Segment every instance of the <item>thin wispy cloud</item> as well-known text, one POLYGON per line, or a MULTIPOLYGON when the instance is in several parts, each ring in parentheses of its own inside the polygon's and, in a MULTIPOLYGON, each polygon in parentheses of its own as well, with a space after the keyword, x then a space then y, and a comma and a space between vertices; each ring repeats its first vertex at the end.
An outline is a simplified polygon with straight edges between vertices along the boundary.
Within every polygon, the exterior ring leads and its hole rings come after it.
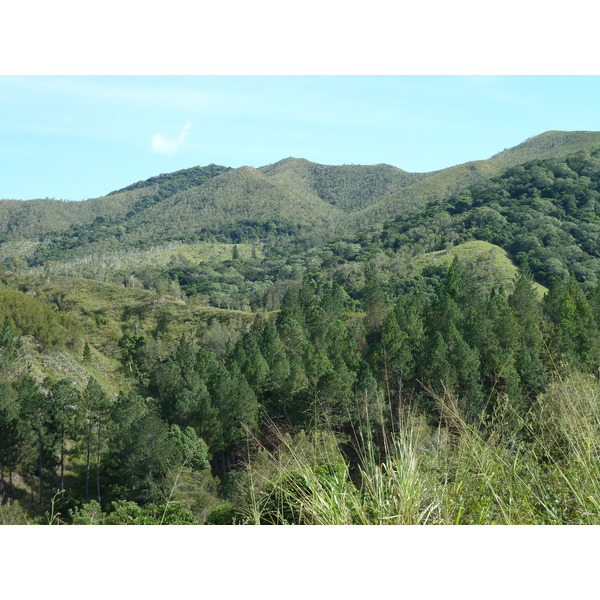
POLYGON ((501 103, 514 105, 535 110, 541 110, 540 103, 533 100, 524 92, 517 93, 509 87, 513 84, 508 82, 506 76, 468 76, 464 78, 468 81, 477 89, 478 89, 490 99, 501 103))
POLYGON ((152 152, 159 154, 172 155, 179 151, 187 138, 191 127, 191 122, 188 120, 185 124, 176 138, 168 138, 160 133, 157 133, 152 136, 151 146, 152 152))

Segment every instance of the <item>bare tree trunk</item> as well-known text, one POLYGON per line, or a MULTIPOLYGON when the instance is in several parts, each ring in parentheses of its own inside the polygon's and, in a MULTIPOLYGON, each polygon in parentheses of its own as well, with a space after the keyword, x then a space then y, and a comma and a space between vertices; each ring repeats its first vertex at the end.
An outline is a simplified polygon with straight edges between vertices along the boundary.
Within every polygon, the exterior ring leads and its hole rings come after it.
POLYGON ((96 474, 97 496, 98 502, 101 503, 100 484, 99 470, 100 464, 100 452, 101 448, 100 437, 100 426, 98 427, 97 442, 97 453, 96 474))
POLYGON ((90 419, 89 429, 88 427, 87 447, 86 470, 86 502, 90 501, 89 500, 89 487, 90 465, 91 439, 92 431, 92 423, 90 419))
POLYGON ((40 505, 43 505, 43 486, 42 465, 42 456, 43 448, 42 441, 42 437, 40 434, 39 439, 39 501, 40 505))
POLYGON ((65 494, 64 493, 64 449, 65 429, 63 424, 62 428, 61 449, 61 454, 60 463, 61 467, 60 480, 60 485, 61 495, 65 494))

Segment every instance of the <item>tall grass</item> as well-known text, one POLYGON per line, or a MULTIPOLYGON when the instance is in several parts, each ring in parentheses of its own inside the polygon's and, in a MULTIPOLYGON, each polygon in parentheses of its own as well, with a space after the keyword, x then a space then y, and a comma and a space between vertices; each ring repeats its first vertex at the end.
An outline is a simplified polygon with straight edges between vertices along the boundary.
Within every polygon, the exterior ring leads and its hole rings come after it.
POLYGON ((302 433, 293 437, 276 431, 274 448, 259 447, 249 460, 241 521, 248 523, 301 524, 600 524, 600 385, 595 378, 574 374, 564 379, 557 379, 527 411, 517 410, 506 397, 498 397, 495 411, 477 423, 468 423, 451 397, 440 398, 440 425, 432 426, 413 408, 402 411, 392 433, 388 433, 379 448, 367 440, 360 444, 357 463, 350 465, 331 432, 302 433))

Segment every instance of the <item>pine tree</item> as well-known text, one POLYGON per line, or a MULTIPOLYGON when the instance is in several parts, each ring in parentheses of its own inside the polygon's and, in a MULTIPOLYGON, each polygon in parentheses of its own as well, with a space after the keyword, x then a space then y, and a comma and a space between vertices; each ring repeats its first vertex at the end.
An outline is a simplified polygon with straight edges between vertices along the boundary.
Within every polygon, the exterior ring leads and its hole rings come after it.
POLYGON ((110 409, 110 400, 95 377, 90 377, 87 385, 80 396, 80 414, 82 418, 82 425, 85 438, 86 466, 86 502, 90 498, 90 476, 92 463, 94 459, 93 454, 95 454, 96 470, 96 493, 99 503, 101 499, 99 474, 102 449, 105 442, 103 438, 110 409))
POLYGON ((533 399, 542 390, 546 380, 544 365, 542 359, 544 344, 542 333, 542 305, 535 290, 532 274, 527 268, 519 271, 515 283, 515 288, 507 299, 514 313, 518 329, 516 334, 515 367, 520 379, 521 390, 525 398, 533 399))
POLYGON ((9 470, 9 476, 8 493, 12 495, 13 489, 13 474, 16 464, 21 436, 21 432, 19 426, 19 405, 17 401, 17 394, 7 382, 0 380, 0 481, 4 484, 5 468, 9 470))
POLYGON ((365 265, 365 283, 362 294, 363 302, 363 308, 365 312, 365 327, 369 341, 374 341, 377 333, 381 327, 386 317, 386 301, 377 272, 376 268, 371 262, 365 265))
POLYGON ((307 338, 313 340, 322 336, 323 332, 323 311, 316 293, 316 284, 305 275, 301 289, 298 294, 298 304, 303 317, 301 321, 304 325, 307 338))
POLYGON ((378 371, 387 391, 388 402, 390 403, 394 400, 401 400, 407 383, 411 382, 415 374, 415 361, 407 333, 400 329, 395 311, 388 316, 383 327, 381 338, 374 352, 378 371))
POLYGON ((64 490, 65 457, 67 438, 76 442, 77 432, 75 426, 75 418, 76 412, 80 399, 80 395, 77 389, 70 381, 62 379, 52 385, 49 391, 49 394, 54 407, 56 435, 59 441, 60 453, 60 489, 64 490))
POLYGON ((269 367, 269 381, 266 388, 272 390, 280 388, 288 377, 290 372, 290 365, 286 354, 284 345, 280 338, 278 331, 273 321, 269 321, 264 327, 259 344, 259 348, 269 367))
POLYGON ((24 437, 30 437, 31 446, 37 446, 37 472, 39 483, 39 504, 42 505, 44 500, 44 473, 46 469, 46 462, 47 456, 53 449, 53 439, 50 433, 49 426, 53 416, 53 404, 48 397, 39 387, 34 378, 26 374, 17 384, 18 399, 20 404, 20 412, 21 428, 24 433, 24 437))
MULTIPOLYGON (((236 450, 240 443, 246 439, 247 431, 255 430, 258 424, 258 415, 259 407, 257 398, 238 366, 233 364, 229 370, 221 365, 219 374, 214 383, 214 387, 211 391, 212 402, 218 412, 222 435, 218 449, 222 451, 222 457, 224 461, 227 455, 236 450)), ((227 465, 222 465, 224 469, 227 465)))
POLYGON ((82 355, 82 359, 84 363, 89 363, 91 359, 91 352, 90 347, 87 341, 86 340, 84 347, 82 355))

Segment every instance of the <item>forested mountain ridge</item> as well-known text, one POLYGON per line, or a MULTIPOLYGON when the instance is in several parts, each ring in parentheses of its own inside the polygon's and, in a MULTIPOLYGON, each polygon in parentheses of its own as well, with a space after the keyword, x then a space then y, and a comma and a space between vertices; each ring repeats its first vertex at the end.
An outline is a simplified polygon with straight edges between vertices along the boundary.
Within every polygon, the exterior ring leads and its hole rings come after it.
POLYGON ((0 245, 0 253, 28 258, 33 250, 31 246, 20 246, 14 253, 15 243, 26 241, 42 247, 35 263, 68 253, 86 254, 84 246, 89 245, 89 252, 105 251, 111 247, 143 247, 180 239, 201 241, 209 236, 219 235, 222 241, 249 240, 283 232, 313 241, 359 230, 395 217, 414 207, 419 207, 500 174, 504 169, 534 159, 559 156, 600 145, 600 132, 547 132, 486 160, 474 161, 432 173, 409 173, 388 165, 363 166, 359 165, 329 166, 312 163, 303 159, 288 159, 257 169, 246 167, 235 169, 213 165, 188 169, 151 178, 98 198, 81 202, 65 202, 48 200, 0 201, 0 240, 9 246, 0 245), (26 248, 25 257, 19 253, 26 248))
POLYGON ((358 214, 349 216, 345 225, 346 229, 354 229, 375 224, 402 214, 408 209, 417 208, 433 200, 442 198, 450 194, 457 193, 470 185, 480 183, 500 174, 506 169, 529 161, 547 158, 558 158, 583 150, 600 147, 600 132, 568 132, 550 131, 529 139, 515 147, 503 151, 486 160, 472 161, 433 173, 428 177, 367 208, 358 214))
POLYGON ((599 400, 600 330, 600 134, 549 132, 485 160, 427 174, 409 174, 388 165, 330 167, 292 158, 261 168, 196 167, 139 182, 101 198, 81 203, 42 201, 0 204, 6 228, 0 250, 0 522, 124 523, 600 523, 599 400))
POLYGON ((284 185, 302 189, 347 212, 358 211, 397 191, 431 175, 431 173, 409 173, 393 166, 384 164, 370 166, 356 165, 331 166, 318 164, 302 159, 289 158, 259 169, 263 174, 284 185))

